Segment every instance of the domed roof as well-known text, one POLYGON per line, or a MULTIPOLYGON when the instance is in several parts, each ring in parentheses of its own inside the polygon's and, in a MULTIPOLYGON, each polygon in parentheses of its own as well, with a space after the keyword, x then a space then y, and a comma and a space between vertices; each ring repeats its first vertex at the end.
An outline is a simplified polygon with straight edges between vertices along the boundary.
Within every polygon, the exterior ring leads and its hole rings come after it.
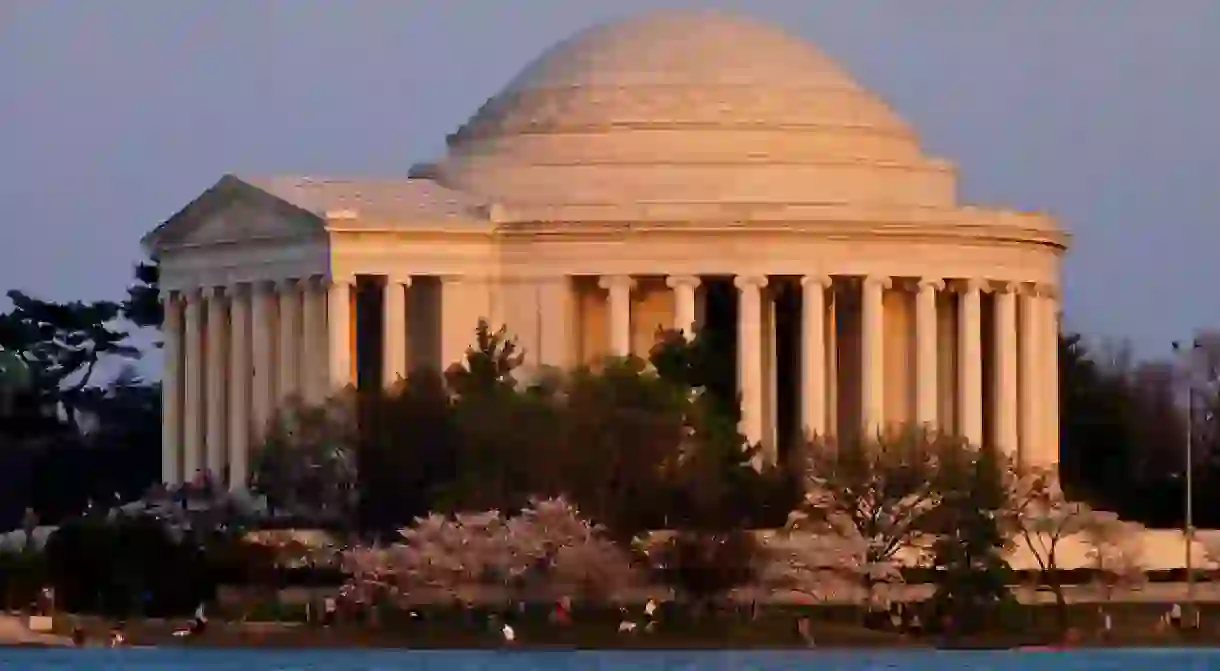
POLYGON ((665 11, 589 28, 547 50, 478 110, 472 118, 448 139, 449 154, 428 173, 447 185, 505 202, 590 203, 681 201, 787 202, 881 200, 945 200, 921 187, 875 184, 868 188, 843 170, 897 165, 944 175, 946 166, 923 159, 912 131, 882 101, 858 85, 832 60, 809 43, 756 21, 714 12, 665 11), (780 165, 788 170, 783 180, 770 173, 780 165), (832 183, 848 184, 836 193, 832 183))
POLYGON ((596 86, 625 87, 658 86, 743 86, 856 91, 860 89, 835 63, 812 45, 769 25, 753 20, 716 12, 662 11, 586 29, 548 49, 511 81, 501 95, 530 90, 596 86))

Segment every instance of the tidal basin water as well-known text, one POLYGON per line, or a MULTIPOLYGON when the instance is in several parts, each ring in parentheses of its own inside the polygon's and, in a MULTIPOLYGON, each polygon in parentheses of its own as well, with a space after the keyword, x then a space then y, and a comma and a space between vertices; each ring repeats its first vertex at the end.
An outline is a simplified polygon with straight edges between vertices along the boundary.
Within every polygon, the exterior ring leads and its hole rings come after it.
POLYGON ((577 651, 436 651, 317 650, 311 651, 143 649, 51 650, 0 648, 0 671, 184 671, 196 669, 211 671, 517 671, 682 671, 702 669, 733 671, 782 671, 812 669, 819 671, 1031 671, 1198 671, 1220 668, 1220 650, 1125 650, 1054 652, 947 652, 933 651, 823 652, 819 651, 617 652, 577 651))

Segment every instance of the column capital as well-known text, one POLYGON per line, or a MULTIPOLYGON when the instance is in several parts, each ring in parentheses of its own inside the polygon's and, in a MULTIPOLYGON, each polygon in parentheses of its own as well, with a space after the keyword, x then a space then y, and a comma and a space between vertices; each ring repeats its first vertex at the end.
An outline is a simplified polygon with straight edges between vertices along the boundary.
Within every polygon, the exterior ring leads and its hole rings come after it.
POLYGON ((734 277, 734 286, 740 290, 749 288, 760 289, 765 288, 768 283, 768 278, 764 275, 738 275, 734 277))
POLYGON ((883 289, 890 289, 893 285, 892 278, 888 276, 874 275, 869 275, 862 278, 862 285, 866 287, 873 286, 878 286, 883 289))
POLYGON ((1058 298, 1060 295, 1059 287, 1049 283, 1034 282, 1024 285, 1022 288, 1024 294, 1029 296, 1041 298, 1058 298))
POLYGON ((280 278, 274 281, 274 285, 277 290, 281 292, 288 292, 297 290, 301 283, 296 278, 280 278))
POLYGON ((833 277, 823 274, 809 274, 801 277, 800 284, 803 288, 820 287, 824 289, 830 288, 833 284, 833 277))
POLYGON ((204 297, 208 298, 225 298, 227 287, 220 285, 217 286, 208 287, 203 290, 204 297))
POLYGON ((341 274, 337 275, 332 273, 325 278, 329 286, 354 286, 356 283, 356 279, 354 275, 350 274, 341 274))
POLYGON ((409 274, 386 274, 385 279, 387 285, 396 285, 408 288, 412 286, 412 276, 409 274))
POLYGON ((950 290, 959 294, 987 292, 992 288, 990 283, 986 280, 979 278, 960 278, 952 281, 950 290))
POLYGON ((180 301, 182 298, 182 292, 177 290, 169 289, 161 289, 158 293, 159 300, 166 305, 180 301))
POLYGON ((916 285, 918 291, 922 292, 926 290, 935 291, 944 291, 946 284, 942 278, 928 277, 923 277, 918 279, 916 285))
POLYGON ((666 286, 671 289, 675 289, 682 287, 697 288, 701 283, 701 277, 693 275, 671 275, 666 277, 666 286))
POLYGON ((621 288, 625 287, 629 290, 634 288, 636 284, 635 280, 629 275, 602 275, 598 281, 598 286, 603 289, 609 290, 615 288, 621 288))
POLYGON ((1020 284, 1016 282, 1006 281, 995 281, 991 283, 991 290, 998 295, 1004 295, 1015 294, 1019 292, 1021 288, 1020 284))

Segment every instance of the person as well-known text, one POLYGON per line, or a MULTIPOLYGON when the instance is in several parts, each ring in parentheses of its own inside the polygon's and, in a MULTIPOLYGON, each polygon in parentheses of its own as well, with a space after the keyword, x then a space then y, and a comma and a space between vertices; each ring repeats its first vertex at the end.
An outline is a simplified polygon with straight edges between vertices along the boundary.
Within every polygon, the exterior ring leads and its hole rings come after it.
POLYGON ((126 641, 123 631, 123 625, 120 621, 111 631, 109 646, 112 648, 116 648, 124 646, 126 641))
POLYGON ((571 607, 571 603, 570 598, 565 596, 556 602, 555 606, 551 614, 550 619, 551 623, 557 625, 565 626, 571 623, 571 617, 570 613, 571 607))
POLYGON ((194 618, 189 629, 191 636, 197 636, 203 634, 207 627, 207 618, 205 612, 205 605, 201 602, 197 607, 194 618))
POLYGON ((504 641, 508 645, 512 645, 515 641, 515 631, 506 619, 502 626, 501 631, 504 641))
POLYGON ((807 647, 815 647, 815 641, 812 634, 809 621, 807 617, 802 617, 798 619, 797 626, 798 635, 807 647))
POLYGON ((1181 629, 1182 621, 1182 606, 1176 602, 1171 608, 1168 615, 1168 623, 1174 630, 1181 629))
POLYGON ((336 621, 337 607, 337 602, 333 596, 327 596, 323 602, 323 613, 322 622, 323 626, 331 626, 336 621))

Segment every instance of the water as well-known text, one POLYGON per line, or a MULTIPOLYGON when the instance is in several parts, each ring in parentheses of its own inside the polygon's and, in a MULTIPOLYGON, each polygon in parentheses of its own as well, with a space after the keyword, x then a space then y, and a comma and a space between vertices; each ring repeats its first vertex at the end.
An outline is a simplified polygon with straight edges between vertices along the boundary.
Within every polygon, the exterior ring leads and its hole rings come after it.
POLYGON ((1220 670, 1220 650, 1123 650, 1028 653, 999 651, 995 652, 880 651, 874 652, 758 652, 736 651, 706 652, 604 652, 388 651, 366 650, 189 650, 183 649, 73 650, 0 649, 0 670, 5 671, 342 671, 628 671, 685 671, 699 669, 731 671, 780 671, 812 669, 819 671, 1030 671, 1187 671, 1220 670))

